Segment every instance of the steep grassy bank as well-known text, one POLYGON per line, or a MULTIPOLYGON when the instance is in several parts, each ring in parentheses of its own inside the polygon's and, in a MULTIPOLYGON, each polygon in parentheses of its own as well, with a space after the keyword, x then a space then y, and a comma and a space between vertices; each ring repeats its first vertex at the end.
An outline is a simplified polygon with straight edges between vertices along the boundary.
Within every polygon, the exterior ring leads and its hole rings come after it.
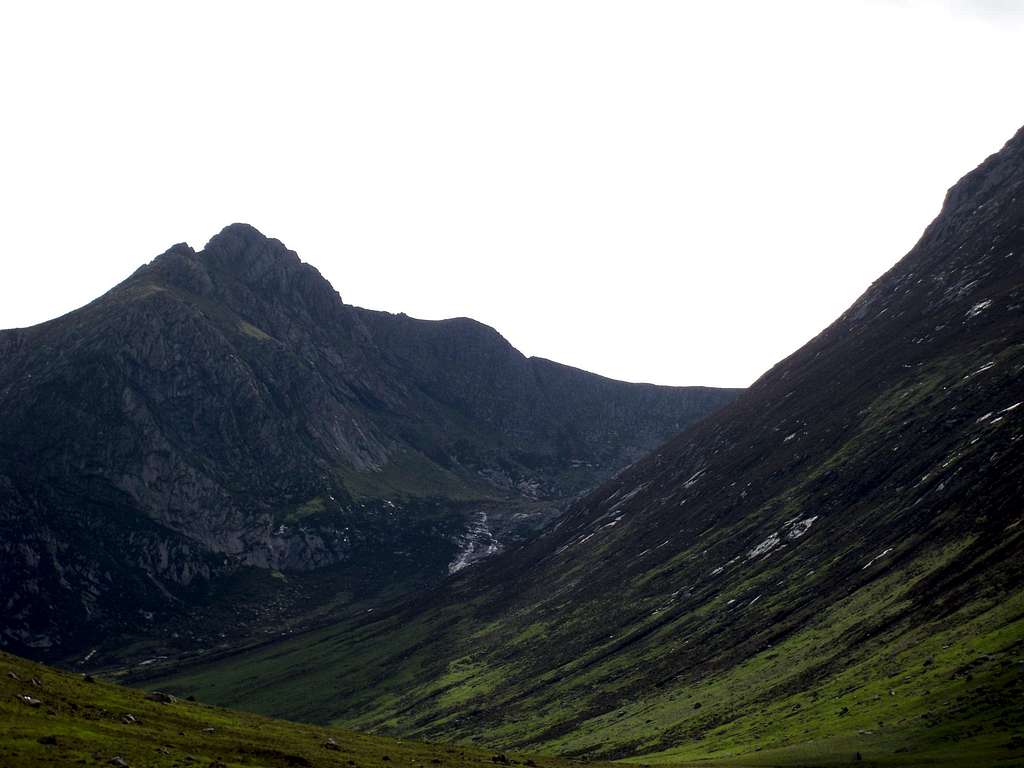
POLYGON ((44 766, 126 766, 131 768, 185 766, 228 768, 318 768, 326 766, 408 768, 476 768, 517 765, 542 768, 567 768, 571 761, 547 757, 530 758, 476 749, 403 741, 275 720, 255 715, 225 710, 179 699, 169 703, 149 700, 144 692, 102 682, 93 682, 0 652, 0 764, 6 768, 40 768, 44 766))
MULTIPOLYGON (((1024 594, 978 596, 953 612, 919 623, 910 611, 914 593, 965 550, 954 548, 887 571, 881 578, 827 609, 805 627, 785 637, 786 626, 776 626, 754 639, 762 648, 732 667, 721 661, 706 670, 686 669, 652 687, 645 685, 644 669, 684 650, 694 635, 693 616, 683 616, 652 629, 650 639, 613 655, 614 641, 534 679, 517 673, 518 651, 551 629, 524 619, 512 627, 497 623, 472 628, 470 610, 452 606, 421 622, 407 623, 400 614, 298 637, 223 664, 199 668, 165 682, 173 689, 202 698, 310 720, 337 716, 332 700, 363 711, 359 716, 337 718, 350 726, 397 732, 413 731, 421 721, 436 738, 451 736, 501 747, 525 744, 562 754, 640 755, 649 763, 720 759, 784 765, 846 763, 856 755, 879 764, 1013 765, 1024 756, 1024 642, 1024 594), (516 706, 522 717, 494 719, 467 738, 459 724, 483 703, 496 713, 516 706), (440 664, 434 661, 456 637, 464 654, 440 664), (600 696, 619 698, 618 707, 587 717, 600 696), (398 664, 403 674, 382 680, 379 672, 398 664), (429 719, 403 719, 408 711, 429 713, 429 719), (465 636, 444 629, 444 625, 467 627, 465 636), (310 679, 320 680, 321 689, 310 694, 310 679), (507 641, 507 662, 496 651, 507 641), (518 705, 524 699, 535 705, 529 711, 518 705)), ((764 602, 766 612, 780 609, 743 587, 720 594, 710 611, 726 633, 738 614, 764 602)), ((627 628, 626 640, 652 628, 653 622, 627 628)))
MULTIPOLYGON (((293 723, 177 699, 167 703, 150 699, 145 692, 85 679, 0 652, 0 764, 7 768, 37 768, 41 766, 124 766, 240 768, 316 768, 334 766, 349 768, 498 768, 516 766, 527 768, 570 768, 580 762, 545 755, 508 753, 462 745, 432 744, 367 735, 344 730, 293 723)), ((670 751, 644 758, 644 765, 745 767, 853 765, 866 766, 1024 766, 1024 742, 1017 736, 1015 745, 986 731, 986 722, 979 718, 974 738, 954 739, 949 728, 930 723, 939 733, 881 730, 867 722, 867 712, 857 711, 844 731, 829 730, 830 712, 837 704, 827 701, 817 714, 825 730, 793 747, 763 749, 740 757, 731 756, 732 736, 722 733, 716 755, 692 759, 697 750, 670 751)), ((958 679, 974 677, 976 692, 1005 687, 1006 669, 994 651, 982 662, 959 667, 958 679)), ((900 696, 891 698, 888 714, 917 718, 922 702, 908 704, 913 698, 901 679, 894 682, 900 696)), ((953 652, 943 654, 931 678, 915 678, 915 686, 942 679, 953 652)), ((886 694, 884 687, 861 686, 855 698, 863 701, 886 694)), ((979 703, 976 696, 956 696, 967 710, 979 703)), ((921 716, 936 719, 935 706, 928 705, 921 716)), ((714 697, 713 685, 699 695, 706 702, 714 697)), ((952 693, 952 685, 935 691, 936 698, 952 693)), ((1002 647, 993 636, 985 647, 990 650, 1002 647)), ((780 701, 780 723, 790 714, 780 701)))

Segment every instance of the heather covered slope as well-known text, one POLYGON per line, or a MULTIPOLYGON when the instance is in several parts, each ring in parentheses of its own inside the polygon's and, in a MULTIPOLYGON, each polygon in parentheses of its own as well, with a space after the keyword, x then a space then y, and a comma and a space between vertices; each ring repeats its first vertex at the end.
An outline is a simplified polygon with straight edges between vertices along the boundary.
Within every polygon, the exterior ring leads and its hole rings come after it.
MULTIPOLYGON (((428 322, 350 307, 313 267, 248 225, 231 225, 198 252, 184 244, 175 246, 90 305, 40 326, 0 332, 0 586, 5 601, 0 628, 2 647, 52 658, 151 627, 162 637, 161 620, 198 604, 224 605, 226 580, 243 576, 256 584, 255 624, 279 625, 289 608, 271 573, 295 574, 308 604, 322 603, 342 591, 361 597, 384 589, 413 588, 446 576, 450 566, 523 538, 559 512, 567 498, 609 476, 675 431, 733 398, 734 391, 622 383, 522 355, 492 329, 467 319, 428 322), (337 579, 304 578, 334 568, 337 579)), ((190 628, 189 647, 205 647, 237 631, 233 601, 209 624, 190 628)))
POLYGON ((755 764, 849 763, 857 755, 878 763, 1020 764, 1024 750, 1024 371, 1024 135, 1023 131, 951 190, 940 214, 913 249, 828 329, 770 371, 730 406, 689 429, 575 505, 546 536, 454 579, 427 603, 405 604, 237 657, 179 672, 168 683, 205 700, 321 722, 339 722, 383 732, 609 757, 644 755, 645 762, 732 756, 755 764))

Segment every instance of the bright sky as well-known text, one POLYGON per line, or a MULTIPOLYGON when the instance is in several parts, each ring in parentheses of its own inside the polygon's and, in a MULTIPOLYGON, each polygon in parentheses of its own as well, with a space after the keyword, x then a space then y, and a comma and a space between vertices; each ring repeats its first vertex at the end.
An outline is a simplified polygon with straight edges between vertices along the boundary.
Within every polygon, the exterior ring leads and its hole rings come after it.
POLYGON ((227 223, 242 220, 283 241, 328 277, 348 303, 429 318, 470 316, 494 326, 523 351, 623 379, 672 384, 744 385, 823 328, 912 246, 952 183, 1004 143, 1024 121, 1019 78, 1024 69, 1024 2, 900 2, 893 0, 783 2, 559 2, 178 2, 5 3, 0 11, 0 236, 0 327, 31 325, 85 304, 177 241, 198 247, 227 223))

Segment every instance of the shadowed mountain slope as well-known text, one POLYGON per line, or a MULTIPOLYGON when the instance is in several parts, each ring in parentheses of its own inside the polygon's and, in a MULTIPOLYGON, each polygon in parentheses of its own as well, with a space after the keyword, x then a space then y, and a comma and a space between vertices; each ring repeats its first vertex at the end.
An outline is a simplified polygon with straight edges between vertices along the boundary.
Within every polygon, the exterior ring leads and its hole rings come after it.
POLYGON ((37 655, 63 656, 87 643, 116 637, 199 603, 219 605, 227 612, 183 628, 200 646, 237 629, 236 598, 257 602, 249 617, 255 631, 280 622, 286 578, 271 580, 266 573, 295 573, 307 608, 344 589, 356 595, 432 582, 540 526, 561 510, 564 500, 604 479, 678 429, 733 398, 734 390, 627 384, 520 354, 494 330, 468 319, 429 322, 346 306, 331 285, 294 253, 245 224, 225 227, 201 252, 177 244, 95 302, 37 327, 0 332, 0 592, 4 597, 0 639, 5 647, 37 655), (215 589, 244 571, 250 580, 228 602, 215 589), (305 581, 300 574, 342 568, 345 578, 305 581))
POLYGON ((427 602, 404 604, 226 660, 177 673, 172 685, 208 700, 318 722, 341 722, 386 733, 522 746, 590 756, 644 755, 645 763, 738 755, 754 764, 830 764, 863 759, 893 764, 1022 762, 1024 718, 1024 162, 1024 130, 950 190, 941 212, 914 248, 823 333, 776 366, 730 405, 689 429, 574 505, 545 536, 453 579, 427 602))

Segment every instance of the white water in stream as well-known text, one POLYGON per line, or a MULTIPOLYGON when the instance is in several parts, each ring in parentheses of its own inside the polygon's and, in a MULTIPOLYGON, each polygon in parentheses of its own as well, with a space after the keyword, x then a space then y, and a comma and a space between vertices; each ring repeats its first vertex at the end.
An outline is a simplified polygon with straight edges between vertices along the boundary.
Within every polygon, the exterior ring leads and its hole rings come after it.
POLYGON ((455 558, 448 566, 449 574, 453 574, 476 562, 499 552, 502 547, 487 525, 488 517, 486 512, 478 512, 474 521, 470 523, 465 533, 459 537, 459 544, 460 548, 455 558))

